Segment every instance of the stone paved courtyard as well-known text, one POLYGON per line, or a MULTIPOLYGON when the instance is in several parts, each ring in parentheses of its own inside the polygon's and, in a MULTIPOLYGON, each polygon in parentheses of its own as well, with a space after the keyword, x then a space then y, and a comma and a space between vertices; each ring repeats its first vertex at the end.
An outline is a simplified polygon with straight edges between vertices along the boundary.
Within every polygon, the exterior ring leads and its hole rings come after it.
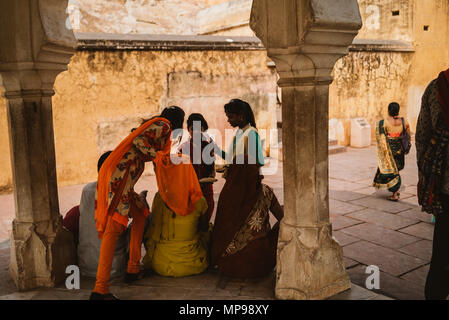
MULTIPOLYGON (((430 222, 430 216, 421 212, 418 206, 416 194, 417 172, 414 148, 406 159, 406 166, 402 174, 403 185, 400 201, 396 203, 385 200, 388 193, 375 191, 370 184, 377 168, 376 151, 375 147, 363 149, 348 148, 347 152, 330 156, 329 184, 331 221, 333 226, 333 234, 343 247, 346 267, 354 288, 332 299, 386 299, 385 295, 394 299, 424 299, 424 286, 432 250, 433 226, 430 222), (376 265, 381 269, 380 288, 374 293, 362 288, 368 275, 365 271, 367 265, 376 265)), ((273 299, 274 274, 264 279, 248 280, 227 280, 222 288, 217 287, 218 277, 215 271, 210 270, 202 275, 176 279, 151 276, 140 280, 132 286, 124 285, 119 278, 114 281, 112 290, 124 299, 273 299)), ((49 289, 18 293, 8 275, 9 253, 8 235, 14 214, 14 201, 12 195, 0 195, 0 299, 87 299, 93 285, 93 279, 82 279, 81 290, 72 292, 63 288, 49 289)), ((63 214, 79 202, 82 186, 60 187, 60 209, 63 214)), ((277 174, 265 177, 265 183, 273 187, 282 205, 282 166, 277 174)), ((137 187, 137 191, 149 189, 149 202, 155 191, 155 179, 151 176, 141 179, 137 187)), ((224 182, 221 177, 215 186, 216 201, 224 182)))

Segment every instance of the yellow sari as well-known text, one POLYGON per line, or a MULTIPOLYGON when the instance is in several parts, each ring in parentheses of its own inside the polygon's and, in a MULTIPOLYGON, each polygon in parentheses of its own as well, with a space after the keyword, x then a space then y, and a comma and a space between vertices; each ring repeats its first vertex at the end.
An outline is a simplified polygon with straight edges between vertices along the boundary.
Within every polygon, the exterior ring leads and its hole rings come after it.
POLYGON ((152 212, 150 225, 144 237, 144 242, 147 252, 143 260, 145 270, 152 270, 160 275, 165 276, 179 277, 193 275, 201 273, 206 270, 209 264, 208 253, 208 246, 211 227, 208 232, 199 232, 198 227, 198 220, 206 213, 208 206, 205 198, 201 197, 195 204, 195 208, 193 212, 184 216, 176 214, 166 205, 159 193, 157 193, 153 201, 151 213, 152 212))

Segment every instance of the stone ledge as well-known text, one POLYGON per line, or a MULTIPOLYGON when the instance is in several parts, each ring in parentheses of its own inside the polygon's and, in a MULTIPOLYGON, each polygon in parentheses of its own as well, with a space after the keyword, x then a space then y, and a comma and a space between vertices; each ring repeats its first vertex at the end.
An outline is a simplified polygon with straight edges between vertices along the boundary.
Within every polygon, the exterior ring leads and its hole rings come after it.
POLYGON ((77 49, 83 51, 182 51, 217 50, 222 51, 253 50, 258 51, 266 49, 257 37, 236 37, 200 35, 196 36, 161 35, 139 34, 117 34, 95 33, 75 33, 78 42, 77 49))
POLYGON ((353 43, 349 48, 350 51, 376 52, 415 52, 415 49, 412 43, 406 41, 392 40, 386 40, 364 39, 354 39, 353 43))

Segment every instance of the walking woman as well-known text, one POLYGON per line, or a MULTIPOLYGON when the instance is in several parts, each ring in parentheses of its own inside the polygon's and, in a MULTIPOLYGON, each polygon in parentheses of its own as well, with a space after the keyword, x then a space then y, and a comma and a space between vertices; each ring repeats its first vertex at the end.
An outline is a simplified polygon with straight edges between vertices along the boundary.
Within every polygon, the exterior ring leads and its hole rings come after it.
POLYGON ((160 116, 146 121, 121 142, 109 156, 103 164, 99 172, 97 186, 95 218, 98 235, 102 239, 95 287, 91 295, 90 300, 113 300, 118 299, 109 292, 110 273, 117 239, 127 229, 129 217, 133 219, 129 248, 129 258, 125 282, 129 283, 137 279, 140 271, 141 248, 143 235, 146 221, 149 215, 149 210, 146 206, 146 202, 134 190, 134 186, 144 171, 145 162, 153 161, 160 151, 169 152, 171 145, 171 135, 173 130, 182 128, 185 114, 180 107, 170 107, 163 110, 160 116))
POLYGON ((388 107, 389 116, 376 124, 376 132, 377 150, 378 168, 375 176, 373 185, 376 189, 383 190, 389 190, 392 194, 388 200, 397 202, 400 197, 401 177, 399 173, 404 167, 405 163, 405 154, 409 150, 403 150, 403 144, 402 142, 405 132, 410 136, 410 130, 409 125, 405 119, 399 116, 400 107, 398 103, 393 102, 388 107))
POLYGON ((241 100, 235 99, 225 105, 225 111, 231 126, 238 128, 230 149, 225 155, 228 165, 224 175, 226 182, 219 198, 215 222, 211 238, 211 264, 217 266, 220 273, 225 276, 243 278, 263 277, 269 273, 275 268, 279 221, 272 229, 269 222, 270 210, 278 221, 283 218, 283 211, 272 189, 261 182, 263 178, 260 174, 260 168, 264 164, 263 159, 262 148, 253 113, 249 104, 241 100))

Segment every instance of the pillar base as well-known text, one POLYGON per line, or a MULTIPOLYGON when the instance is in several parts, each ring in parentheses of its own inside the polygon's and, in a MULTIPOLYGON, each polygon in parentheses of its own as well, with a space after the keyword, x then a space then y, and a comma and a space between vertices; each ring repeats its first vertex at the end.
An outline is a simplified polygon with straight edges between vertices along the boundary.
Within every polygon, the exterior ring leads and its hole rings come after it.
POLYGON ((54 221, 48 221, 37 223, 13 221, 13 230, 11 236, 11 259, 9 272, 17 287, 21 291, 33 289, 39 287, 54 287, 63 282, 68 275, 65 274, 66 266, 76 264, 76 249, 73 235, 68 231, 62 227, 62 217, 54 221))
POLYGON ((339 244, 332 236, 332 231, 331 224, 327 224, 317 227, 311 227, 291 226, 281 222, 278 250, 277 280, 275 294, 277 299, 290 300, 311 300, 326 299, 351 288, 351 282, 346 272, 343 260, 343 251, 339 244))

